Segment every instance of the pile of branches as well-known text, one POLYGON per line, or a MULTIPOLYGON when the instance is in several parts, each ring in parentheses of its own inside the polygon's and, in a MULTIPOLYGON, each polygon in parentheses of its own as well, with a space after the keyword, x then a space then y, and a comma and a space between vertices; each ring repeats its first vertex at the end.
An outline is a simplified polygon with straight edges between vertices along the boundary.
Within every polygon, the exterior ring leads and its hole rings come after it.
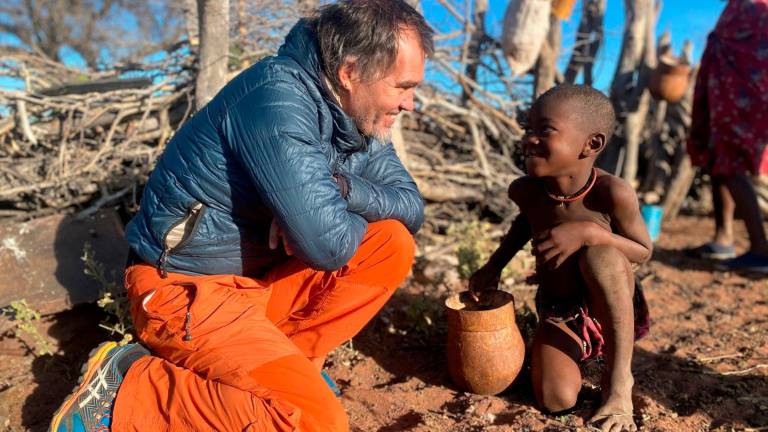
POLYGON ((522 135, 522 131, 514 119, 491 106, 475 100, 461 106, 437 92, 419 91, 416 96, 422 107, 418 112, 409 114, 403 122, 403 132, 407 150, 406 165, 416 180, 427 203, 427 229, 438 235, 445 234, 452 224, 459 221, 483 217, 496 222, 507 221, 511 216, 511 207, 506 192, 510 181, 524 174, 518 165, 521 159, 517 143, 522 135))
MULTIPOLYGON (((51 213, 76 211, 87 215, 101 207, 119 203, 128 215, 137 209, 142 187, 169 138, 194 111, 195 48, 181 43, 161 64, 115 66, 114 70, 92 72, 69 68, 38 54, 27 52, 1 53, 0 75, 16 77, 24 82, 24 90, 10 91, 0 90, 0 106, 8 108, 0 122, 0 218, 28 219, 51 213)), ((404 113, 395 133, 400 132, 404 146, 397 151, 418 183, 427 204, 425 224, 419 235, 421 262, 431 263, 435 273, 456 268, 456 232, 481 218, 491 222, 480 236, 493 239, 501 236, 515 210, 506 195, 509 183, 523 173, 517 143, 523 133, 516 120, 521 98, 515 94, 516 83, 512 82, 504 68, 498 41, 493 40, 467 13, 458 21, 463 30, 438 33, 439 47, 430 66, 447 79, 424 84, 416 93, 417 112, 404 113)), ((277 46, 238 26, 237 50, 230 53, 230 77, 277 46), (249 40, 260 41, 251 47, 249 40)))
POLYGON ((181 123, 191 114, 193 91, 190 77, 194 59, 180 46, 160 64, 131 65, 124 69, 90 74, 79 70, 74 70, 36 54, 25 52, 8 53, 3 56, 2 73, 6 76, 15 76, 24 80, 26 90, 0 90, 0 106, 8 107, 8 117, 0 119, 0 217, 28 218, 84 206, 99 206, 136 191, 145 180, 167 140, 181 123))
MULTIPOLYGON (((0 216, 29 218, 52 212, 97 207, 129 195, 134 207, 137 194, 168 139, 192 112, 194 105, 194 48, 181 43, 161 64, 116 66, 115 70, 92 72, 73 69, 29 51, 1 53, 0 75, 16 77, 24 82, 24 90, 12 91, 0 90, 0 106, 6 106, 9 117, 0 119, 0 216)), ((419 184, 429 205, 431 232, 443 234, 453 221, 465 219, 469 213, 484 214, 499 222, 510 217, 506 189, 510 181, 522 173, 514 163, 515 143, 523 133, 515 120, 518 104, 510 94, 512 84, 501 66, 499 44, 471 23, 472 17, 456 15, 463 30, 438 35, 439 47, 431 66, 448 78, 438 85, 426 86, 417 93, 418 112, 406 114, 401 127, 406 147, 400 154, 419 184), (498 84, 496 93, 488 89, 488 76, 498 84), (476 71, 478 67, 486 71, 480 80, 476 71)), ((247 64, 248 52, 232 52, 231 77, 247 64)), ((238 27, 238 50, 249 51, 248 31, 238 27)), ((258 56, 264 56, 262 39, 258 56)))

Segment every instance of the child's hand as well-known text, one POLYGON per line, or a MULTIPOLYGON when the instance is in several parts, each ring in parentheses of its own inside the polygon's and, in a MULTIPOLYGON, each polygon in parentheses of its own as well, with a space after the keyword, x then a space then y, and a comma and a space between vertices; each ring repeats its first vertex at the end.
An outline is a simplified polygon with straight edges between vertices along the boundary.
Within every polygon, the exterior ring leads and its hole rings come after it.
POLYGON ((475 302, 479 302, 483 292, 495 290, 497 289, 500 281, 501 271, 489 264, 486 264, 475 272, 469 279, 469 293, 475 302))
POLYGON ((538 238, 534 240, 533 253, 537 259, 537 263, 541 265, 546 265, 552 269, 556 269, 569 257, 574 253, 587 244, 587 240, 594 225, 592 222, 566 222, 546 231, 538 238))

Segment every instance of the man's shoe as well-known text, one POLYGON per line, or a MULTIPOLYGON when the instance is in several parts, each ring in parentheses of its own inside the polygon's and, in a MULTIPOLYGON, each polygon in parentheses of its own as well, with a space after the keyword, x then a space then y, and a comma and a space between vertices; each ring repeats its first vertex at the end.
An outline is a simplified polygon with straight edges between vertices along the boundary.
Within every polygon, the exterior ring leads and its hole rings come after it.
POLYGON ((133 362, 149 353, 145 348, 138 344, 132 343, 121 345, 115 342, 105 342, 91 352, 87 363, 83 367, 84 373, 79 381, 80 385, 74 391, 64 402, 52 419, 49 432, 79 432, 106 431, 110 430, 113 407, 117 392, 124 377, 133 362))

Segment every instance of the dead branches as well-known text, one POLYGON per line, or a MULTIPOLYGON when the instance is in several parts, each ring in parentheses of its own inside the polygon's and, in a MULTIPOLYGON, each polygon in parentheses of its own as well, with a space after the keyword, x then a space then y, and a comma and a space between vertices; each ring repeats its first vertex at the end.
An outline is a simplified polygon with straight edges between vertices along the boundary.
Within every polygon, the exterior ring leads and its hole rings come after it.
MULTIPOLYGON (((27 218, 54 209, 62 209, 87 203, 95 198, 116 197, 115 190, 124 191, 147 176, 167 139, 191 110, 191 85, 178 77, 192 62, 187 58, 170 56, 166 64, 153 66, 159 71, 174 70, 174 76, 154 85, 149 77, 124 80, 117 79, 62 83, 55 75, 48 78, 47 74, 68 70, 44 59, 36 59, 28 53, 22 58, 35 68, 25 68, 39 78, 36 82, 55 84, 55 88, 44 91, 18 91, 0 90, 0 104, 9 107, 13 115, 0 121, 0 208, 13 215, 22 210, 27 218)), ((19 57, 5 57, 7 64, 19 64, 19 57)))

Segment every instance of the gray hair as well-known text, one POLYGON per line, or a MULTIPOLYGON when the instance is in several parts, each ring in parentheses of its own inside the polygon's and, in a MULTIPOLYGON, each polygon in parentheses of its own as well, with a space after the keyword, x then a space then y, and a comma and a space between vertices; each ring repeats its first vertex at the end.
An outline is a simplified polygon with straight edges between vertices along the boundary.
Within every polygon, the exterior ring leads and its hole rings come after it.
POLYGON ((422 51, 428 58, 434 53, 433 32, 420 13, 403 0, 341 0, 336 3, 322 6, 309 21, 314 26, 317 34, 324 72, 337 91, 340 87, 338 80, 338 70, 349 57, 355 59, 363 80, 372 80, 378 78, 393 66, 397 58, 399 38, 405 29, 413 29, 419 37, 422 51))

